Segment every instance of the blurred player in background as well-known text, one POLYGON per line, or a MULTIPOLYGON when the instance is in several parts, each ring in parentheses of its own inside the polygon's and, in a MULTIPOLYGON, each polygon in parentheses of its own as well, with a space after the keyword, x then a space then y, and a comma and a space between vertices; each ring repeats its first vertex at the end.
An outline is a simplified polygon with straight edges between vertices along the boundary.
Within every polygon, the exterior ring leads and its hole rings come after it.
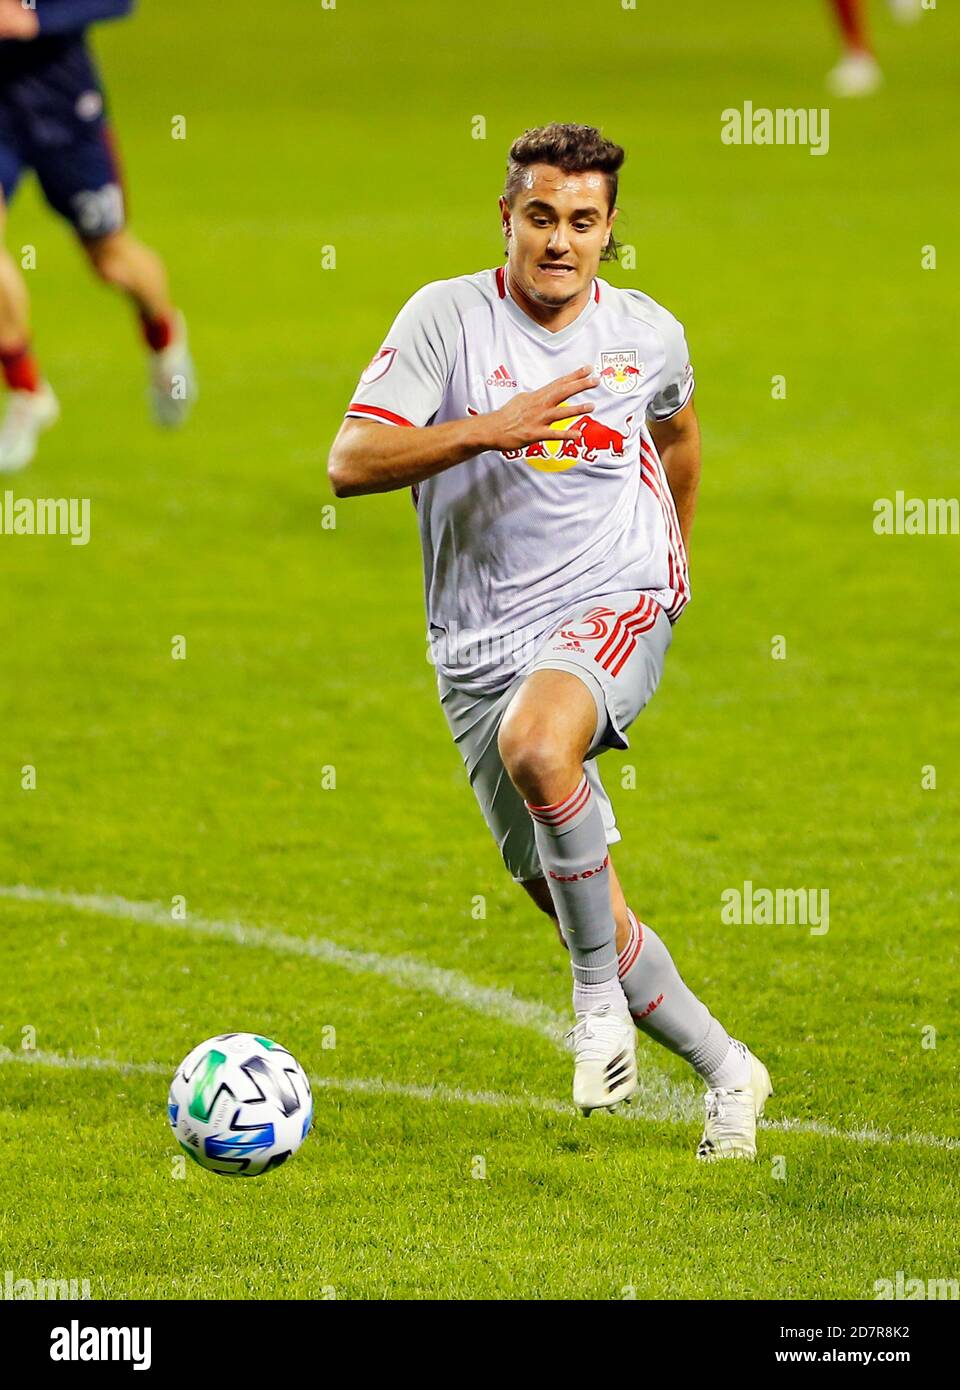
MULTIPOLYGON (((48 204, 70 222, 96 275, 128 296, 138 315, 148 355, 151 403, 156 422, 169 428, 182 424, 195 397, 196 387, 184 320, 170 299, 165 268, 157 254, 132 237, 126 229, 122 176, 106 116, 103 88, 86 41, 86 28, 92 23, 128 14, 134 0, 10 0, 0 0, 0 227, 5 227, 6 209, 25 170, 35 171, 48 204)), ((35 357, 30 344, 28 291, 21 270, 9 252, 0 244, 0 363, 10 398, 0 430, 0 473, 23 469, 35 456, 39 434, 57 421, 60 406, 35 357)))
MULTIPOLYGON (((840 27, 844 49, 843 56, 827 77, 828 86, 834 95, 844 97, 869 95, 877 89, 882 81, 882 72, 874 55, 869 37, 866 10, 867 0, 828 0, 840 27)), ((910 23, 920 18, 921 0, 888 0, 890 10, 895 18, 904 23, 910 23)))
MULTIPOLYGON (((628 907, 607 848, 621 837, 596 765, 598 753, 629 746, 625 732, 656 691, 675 622, 689 599, 687 550, 700 469, 699 431, 693 404, 693 375, 682 327, 670 313, 638 290, 617 288, 596 277, 600 260, 616 256, 612 233, 622 150, 593 127, 555 124, 527 132, 512 145, 500 211, 508 252, 507 265, 425 285, 407 302, 363 375, 330 454, 329 476, 338 497, 412 487, 423 545, 428 620, 441 704, 508 872, 557 926, 570 952, 573 978, 574 1101, 586 1114, 628 1098, 637 1088, 636 1028, 686 1059, 706 1084, 706 1123, 697 1156, 706 1161, 756 1156, 756 1121, 771 1090, 766 1068, 685 985, 662 939, 628 907)), ((676 847, 655 843, 653 851, 673 856, 676 847)))

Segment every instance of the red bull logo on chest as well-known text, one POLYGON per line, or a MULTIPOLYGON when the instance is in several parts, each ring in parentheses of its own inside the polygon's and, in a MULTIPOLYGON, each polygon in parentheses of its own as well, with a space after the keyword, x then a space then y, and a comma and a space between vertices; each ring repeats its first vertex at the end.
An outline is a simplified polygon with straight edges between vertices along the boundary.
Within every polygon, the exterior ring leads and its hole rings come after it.
POLYGON ((637 389, 645 374, 645 364, 637 361, 637 350, 620 350, 601 352, 598 372, 601 384, 604 388, 616 394, 627 394, 637 389))
POLYGON ((615 460, 623 457, 626 444, 631 435, 632 414, 626 418, 622 432, 589 415, 572 416, 554 422, 551 428, 576 433, 577 440, 548 440, 533 444, 521 451, 514 451, 504 457, 520 457, 539 471, 552 472, 566 471, 580 461, 593 464, 606 455, 615 460))
MULTIPOLYGON (((632 436, 633 413, 625 418, 622 430, 618 430, 588 414, 575 414, 551 422, 551 429, 575 433, 578 438, 571 440, 547 440, 531 444, 522 449, 500 451, 502 458, 511 461, 521 460, 539 471, 551 473, 567 471, 579 462, 594 463, 605 457, 615 460, 624 457, 626 444, 632 436)), ((468 413, 475 415, 477 411, 468 406, 468 413)))

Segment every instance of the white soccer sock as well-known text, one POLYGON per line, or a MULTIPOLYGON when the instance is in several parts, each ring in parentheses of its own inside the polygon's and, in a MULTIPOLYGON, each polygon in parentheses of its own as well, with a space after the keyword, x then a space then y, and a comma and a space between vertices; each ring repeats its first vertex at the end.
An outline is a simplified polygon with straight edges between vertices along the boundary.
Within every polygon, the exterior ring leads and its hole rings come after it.
POLYGON ((609 856, 601 811, 593 795, 585 773, 567 796, 547 806, 525 803, 532 818, 537 849, 570 955, 574 984, 574 1010, 578 1013, 607 1005, 626 1016, 628 1005, 619 981, 615 923, 610 898, 609 856))
POLYGON ((739 1086, 749 1083, 751 1069, 749 1055, 743 1044, 731 1039, 719 1022, 683 981, 662 940, 628 909, 630 928, 628 940, 618 958, 618 974, 634 1020, 639 1029, 672 1051, 685 1058, 710 1088, 739 1086))
POLYGON ((752 1069, 748 1050, 742 1042, 731 1038, 726 1058, 721 1064, 703 1077, 709 1089, 723 1088, 734 1089, 748 1085, 750 1081, 752 1069))
POLYGON ((579 1015, 589 1010, 593 1010, 608 1005, 618 1012, 626 1014, 627 1006, 622 987, 618 979, 614 978, 601 983, 586 984, 575 979, 573 989, 573 1004, 574 1012, 579 1015))

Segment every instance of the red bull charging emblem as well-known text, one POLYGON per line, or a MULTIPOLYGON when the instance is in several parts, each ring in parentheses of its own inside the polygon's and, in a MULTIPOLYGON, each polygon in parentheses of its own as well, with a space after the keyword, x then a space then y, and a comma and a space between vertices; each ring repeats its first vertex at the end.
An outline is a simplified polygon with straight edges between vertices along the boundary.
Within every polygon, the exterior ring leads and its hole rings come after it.
MULTIPOLYGON (((523 449, 499 451, 504 459, 511 461, 522 460, 538 471, 553 473, 569 470, 579 462, 594 463, 604 457, 618 459, 623 457, 627 441, 631 438, 633 413, 626 417, 623 430, 618 430, 588 414, 572 414, 553 421, 550 427, 555 430, 574 433, 577 438, 570 440, 546 440, 530 444, 523 449)), ((479 411, 468 405, 467 410, 470 415, 477 415, 479 411)), ((558 409, 563 410, 567 403, 562 403, 558 409)))
POLYGON ((623 457, 626 443, 631 434, 632 414, 625 419, 623 432, 616 430, 591 415, 572 415, 553 422, 552 429, 575 433, 577 438, 573 440, 547 440, 529 445, 523 450, 505 451, 503 456, 508 459, 521 459, 540 472, 561 472, 571 468, 579 462, 595 463, 604 455, 614 459, 623 457))

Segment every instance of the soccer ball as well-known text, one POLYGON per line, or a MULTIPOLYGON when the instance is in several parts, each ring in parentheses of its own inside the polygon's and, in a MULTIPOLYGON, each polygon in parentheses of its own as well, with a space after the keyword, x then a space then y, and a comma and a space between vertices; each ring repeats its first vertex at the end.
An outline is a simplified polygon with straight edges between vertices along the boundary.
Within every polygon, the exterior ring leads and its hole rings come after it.
POLYGON ((178 1143, 200 1166, 222 1175, 256 1176, 279 1166, 297 1151, 309 1131, 313 1116, 312 1092, 306 1075, 292 1055, 275 1041, 248 1033, 223 1033, 200 1044, 189 1053, 175 1073, 168 1097, 168 1117, 178 1143))

